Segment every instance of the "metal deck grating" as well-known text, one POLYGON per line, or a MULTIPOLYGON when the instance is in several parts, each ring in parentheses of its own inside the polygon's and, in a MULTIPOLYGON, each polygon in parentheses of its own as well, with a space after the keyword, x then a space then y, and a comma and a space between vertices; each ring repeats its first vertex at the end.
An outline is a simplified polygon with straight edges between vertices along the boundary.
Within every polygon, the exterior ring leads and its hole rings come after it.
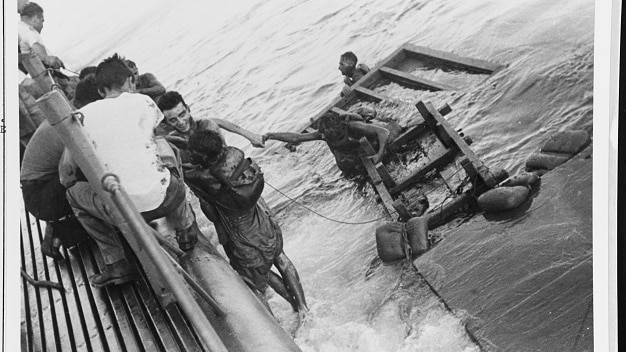
POLYGON ((169 351, 205 351, 176 303, 162 308, 144 273, 135 282, 97 290, 89 285, 89 277, 99 272, 104 265, 96 243, 90 240, 69 250, 63 249, 65 260, 58 262, 44 256, 39 250, 46 224, 25 213, 21 220, 21 266, 34 280, 47 280, 62 283, 66 290, 65 294, 53 288, 37 288, 22 278, 21 283, 21 331, 22 351, 169 351))

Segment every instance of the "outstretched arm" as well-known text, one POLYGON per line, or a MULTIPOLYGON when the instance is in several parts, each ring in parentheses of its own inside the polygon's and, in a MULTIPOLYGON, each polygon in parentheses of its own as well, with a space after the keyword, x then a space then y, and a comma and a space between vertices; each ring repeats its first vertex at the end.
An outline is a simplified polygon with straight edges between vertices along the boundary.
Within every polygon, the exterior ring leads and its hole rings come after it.
POLYGON ((378 143, 379 145, 377 153, 374 155, 369 157, 375 164, 381 161, 384 155, 390 134, 389 130, 379 126, 368 124, 361 122, 357 122, 351 121, 348 125, 349 130, 359 136, 369 136, 376 135, 378 139, 378 143))
POLYGON ((263 141, 270 140, 268 139, 281 141, 289 143, 297 143, 316 140, 322 140, 322 135, 319 131, 315 131, 310 133, 303 133, 281 132, 270 132, 263 135, 263 141))
POLYGON ((218 124, 220 128, 239 135, 249 140, 251 144, 255 147, 261 148, 264 147, 264 141, 261 135, 254 133, 235 124, 225 120, 217 118, 211 119, 218 124))
POLYGON ((353 121, 364 122, 365 120, 362 116, 356 113, 351 112, 347 112, 340 115, 342 117, 347 121, 353 121))
POLYGON ((43 63, 55 69, 65 68, 64 63, 57 57, 52 55, 48 55, 48 54, 44 46, 39 43, 34 43, 32 46, 32 51, 36 53, 43 63))

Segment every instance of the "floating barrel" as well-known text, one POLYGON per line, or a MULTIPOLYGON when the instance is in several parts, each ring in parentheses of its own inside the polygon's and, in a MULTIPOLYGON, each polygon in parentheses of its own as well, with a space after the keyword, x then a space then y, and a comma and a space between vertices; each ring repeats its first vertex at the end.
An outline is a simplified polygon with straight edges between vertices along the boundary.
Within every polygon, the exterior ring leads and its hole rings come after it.
POLYGON ((589 134, 585 131, 581 130, 570 130, 556 133, 547 138, 542 144, 538 152, 532 154, 526 162, 526 171, 541 170, 551 170, 565 162, 588 146, 591 141, 589 134))
POLYGON ((408 241, 405 234, 405 228, 404 223, 398 222, 390 222, 381 226, 376 229, 376 239, 378 256, 385 262, 390 262, 406 258, 406 254, 408 241))
POLYGON ((407 237, 412 254, 412 257, 415 257, 423 253, 427 250, 429 246, 428 237, 428 217, 412 217, 406 224, 406 229, 407 237))
POLYGON ((425 252, 428 248, 428 219, 425 217, 413 217, 405 223, 399 222, 391 222, 381 226, 376 229, 376 237, 378 256, 385 262, 391 262, 407 258, 415 257, 425 252))
POLYGON ((505 211, 516 208, 524 202, 528 196, 529 192, 529 188, 525 186, 513 186, 511 187, 501 187, 487 191, 478 198, 478 204, 481 210, 488 212, 496 212, 505 211))

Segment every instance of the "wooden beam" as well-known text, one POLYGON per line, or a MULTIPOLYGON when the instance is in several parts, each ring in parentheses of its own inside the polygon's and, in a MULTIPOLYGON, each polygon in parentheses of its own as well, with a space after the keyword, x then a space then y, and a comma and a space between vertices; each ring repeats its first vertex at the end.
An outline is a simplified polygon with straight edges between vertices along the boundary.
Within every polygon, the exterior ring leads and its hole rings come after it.
POLYGON ((375 92, 374 91, 364 87, 360 86, 359 86, 352 90, 360 96, 373 101, 377 103, 382 101, 385 100, 389 100, 389 97, 386 96, 375 92))
POLYGON ((408 57, 411 57, 442 66, 464 70, 470 72, 489 74, 496 72, 505 66, 478 59, 463 57, 447 52, 428 48, 407 43, 403 47, 408 57))
POLYGON ((464 168, 471 176, 471 173, 477 172, 484 183, 490 187, 494 187, 496 183, 494 177, 486 166, 476 156, 464 139, 460 136, 448 122, 434 107, 430 102, 425 103, 421 101, 415 105, 425 119, 434 119, 437 123, 446 133, 452 141, 465 156, 468 160, 462 164, 464 168))
POLYGON ((380 70, 384 77, 404 85, 410 88, 417 89, 433 91, 450 90, 457 90, 457 88, 452 86, 421 78, 418 77, 412 74, 397 70, 392 68, 386 67, 382 67, 380 70))
MULTIPOLYGON (((391 176, 385 166, 381 162, 376 168, 377 174, 383 182, 387 188, 391 188, 396 186, 395 180, 391 176)), ((359 140, 364 155, 373 155, 376 153, 372 146, 367 139, 363 137, 359 140)))
MULTIPOLYGON (((389 148, 393 150, 398 148, 403 145, 409 142, 410 140, 415 138, 428 128, 424 119, 424 121, 410 128, 402 134, 396 138, 393 142, 390 143, 389 148)), ((450 106, 446 103, 438 110, 443 117, 452 111, 450 106)))
MULTIPOLYGON (((380 176, 376 167, 372 161, 367 155, 361 155, 361 161, 367 172, 370 178, 370 182, 376 191, 380 198, 388 214, 390 217, 395 210, 394 201, 380 176)), ((361 145, 366 146, 370 144, 364 136, 360 141, 361 145)))
POLYGON ((391 195, 396 195, 405 190, 409 188, 415 183, 425 176, 429 172, 433 170, 441 167, 445 165, 454 157, 458 150, 452 149, 446 149, 443 153, 435 157, 428 163, 421 168, 413 172, 399 183, 398 185, 390 190, 391 195))
POLYGON ((416 105, 417 109, 421 113, 425 120, 430 120, 436 122, 437 125, 441 126, 448 136, 464 155, 469 158, 471 162, 481 163, 463 139, 458 134, 445 118, 438 112, 430 102, 419 101, 416 105))
POLYGON ((346 114, 347 112, 346 110, 338 108, 339 107, 334 107, 329 110, 339 115, 346 114))

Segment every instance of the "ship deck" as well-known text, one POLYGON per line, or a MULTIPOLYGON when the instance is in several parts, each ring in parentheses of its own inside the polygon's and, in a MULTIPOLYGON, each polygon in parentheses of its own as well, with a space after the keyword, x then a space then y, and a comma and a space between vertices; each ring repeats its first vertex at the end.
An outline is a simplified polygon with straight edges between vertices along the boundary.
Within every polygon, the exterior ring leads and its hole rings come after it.
MULTIPOLYGON (((104 266, 100 252, 92 239, 68 250, 61 247, 65 260, 57 261, 42 254, 39 247, 47 224, 24 212, 21 219, 21 266, 30 277, 36 280, 46 280, 62 284, 65 292, 50 287, 35 287, 22 276, 20 289, 21 301, 21 351, 205 351, 183 313, 175 302, 162 307, 143 270, 135 282, 99 289, 89 286, 89 278, 100 271, 104 266)), ((131 259, 137 264, 136 258, 131 259)))

